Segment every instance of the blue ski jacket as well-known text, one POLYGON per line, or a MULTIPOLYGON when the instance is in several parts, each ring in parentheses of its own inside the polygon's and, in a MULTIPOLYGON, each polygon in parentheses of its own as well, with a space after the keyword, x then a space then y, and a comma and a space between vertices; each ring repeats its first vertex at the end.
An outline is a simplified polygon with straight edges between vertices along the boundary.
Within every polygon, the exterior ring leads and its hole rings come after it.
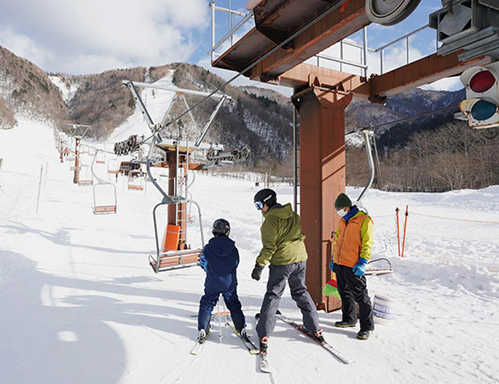
POLYGON ((225 292, 232 291, 237 285, 236 269, 239 263, 239 254, 234 241, 225 236, 211 238, 205 247, 201 256, 201 264, 206 272, 205 288, 211 291, 225 292))

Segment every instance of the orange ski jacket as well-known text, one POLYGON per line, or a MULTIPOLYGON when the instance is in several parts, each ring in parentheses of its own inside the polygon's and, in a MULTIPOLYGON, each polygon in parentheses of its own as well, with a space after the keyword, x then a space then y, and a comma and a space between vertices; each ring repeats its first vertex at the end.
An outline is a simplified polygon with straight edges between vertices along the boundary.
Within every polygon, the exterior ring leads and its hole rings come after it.
POLYGON ((335 264, 351 267, 355 266, 360 258, 370 260, 373 241, 373 222, 370 216, 360 211, 347 222, 343 219, 340 220, 339 226, 336 232, 334 240, 333 260, 335 264))

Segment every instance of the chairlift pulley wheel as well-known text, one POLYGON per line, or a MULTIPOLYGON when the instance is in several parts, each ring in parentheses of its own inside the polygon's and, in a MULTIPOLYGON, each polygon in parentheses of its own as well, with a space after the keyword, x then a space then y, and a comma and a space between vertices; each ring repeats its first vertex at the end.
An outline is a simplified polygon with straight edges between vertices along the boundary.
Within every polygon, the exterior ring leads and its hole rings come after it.
POLYGON ((366 0, 366 13, 370 21, 374 23, 386 26, 394 25, 402 21, 410 15, 416 8, 419 4, 421 0, 366 0))

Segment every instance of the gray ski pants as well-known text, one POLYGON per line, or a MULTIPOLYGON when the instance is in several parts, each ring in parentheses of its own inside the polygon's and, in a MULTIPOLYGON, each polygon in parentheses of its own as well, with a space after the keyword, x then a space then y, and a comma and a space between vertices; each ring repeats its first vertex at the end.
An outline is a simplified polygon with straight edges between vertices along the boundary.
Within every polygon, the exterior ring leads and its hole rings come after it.
POLYGON ((313 301, 305 285, 306 260, 301 262, 283 266, 277 265, 271 265, 267 289, 260 312, 260 317, 256 329, 260 340, 265 336, 269 336, 274 329, 276 321, 276 313, 278 309, 280 300, 284 292, 287 281, 290 288, 292 298, 296 303, 302 313, 303 319, 303 323, 306 329, 315 333, 319 328, 318 314, 313 301))

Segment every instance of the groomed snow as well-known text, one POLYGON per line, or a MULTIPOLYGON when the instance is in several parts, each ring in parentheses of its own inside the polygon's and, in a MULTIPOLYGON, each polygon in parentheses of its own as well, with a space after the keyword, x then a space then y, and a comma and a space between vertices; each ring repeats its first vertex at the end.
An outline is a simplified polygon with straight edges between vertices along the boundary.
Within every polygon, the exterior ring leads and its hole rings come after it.
MULTIPOLYGON (((92 188, 73 185, 69 162, 60 163, 51 128, 20 119, 18 128, 0 132, 0 157, 4 159, 0 179, 0 383, 263 383, 267 382, 284 383, 495 383, 499 382, 499 342, 496 335, 499 330, 499 214, 499 186, 438 194, 369 192, 364 202, 375 222, 375 244, 373 257, 387 257, 396 271, 393 275, 367 277, 370 295, 383 295, 395 300, 396 320, 376 324, 376 330, 367 342, 355 338, 356 329, 337 329, 333 323, 341 318, 340 312, 319 315, 327 340, 355 363, 345 366, 288 326, 278 322, 270 341, 269 359, 273 369, 272 377, 257 371, 257 357, 249 355, 240 341, 226 328, 222 329, 223 341, 219 342, 216 327, 201 356, 189 355, 197 334, 195 314, 203 291, 204 272, 198 267, 154 274, 148 263, 148 255, 155 251, 151 209, 162 199, 150 183, 145 192, 129 191, 123 178, 117 181, 118 211, 117 215, 93 216, 92 188), (409 205, 407 244, 403 260, 397 256, 395 208, 405 209, 409 205), (36 210, 40 174, 42 178, 38 214, 36 210)), ((223 217, 231 221, 233 237, 240 251, 239 292, 251 336, 256 339, 253 316, 259 310, 268 274, 266 269, 261 282, 255 282, 249 277, 260 247, 259 232, 261 217, 252 205, 252 197, 258 188, 251 181, 217 178, 197 174, 191 193, 201 207, 205 239, 209 239, 210 225, 216 218, 223 217)), ((301 322, 299 312, 287 291, 279 307, 291 318, 301 322)), ((292 201, 292 188, 286 185, 275 185, 280 202, 292 201)), ((189 226, 189 237, 193 247, 201 245, 198 227, 195 223, 189 226)), ((106 165, 97 165, 95 171, 103 178, 107 178, 106 165)), ((356 197, 361 190, 349 188, 347 192, 356 197)), ((83 157, 83 163, 89 164, 91 157, 83 157)))

